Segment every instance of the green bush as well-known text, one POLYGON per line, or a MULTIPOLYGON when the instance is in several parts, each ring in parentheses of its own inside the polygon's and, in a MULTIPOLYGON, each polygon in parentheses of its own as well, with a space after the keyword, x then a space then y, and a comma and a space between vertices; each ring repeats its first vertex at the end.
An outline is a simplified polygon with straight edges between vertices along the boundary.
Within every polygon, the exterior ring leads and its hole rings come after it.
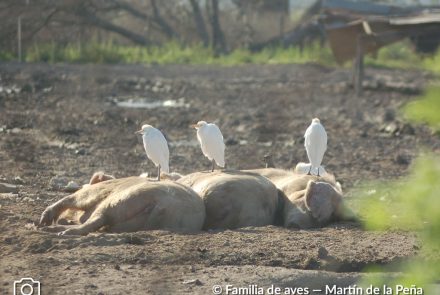
POLYGON ((5 51, 0 51, 0 61, 11 61, 15 59, 15 57, 12 53, 5 51))
POLYGON ((380 67, 399 68, 416 68, 421 66, 424 58, 414 53, 409 42, 404 41, 389 45, 380 49, 375 57, 368 55, 365 62, 368 65, 380 67))
POLYGON ((424 55, 417 55, 412 49, 412 45, 407 41, 403 41, 381 48, 375 57, 370 55, 366 56, 365 62, 367 65, 377 67, 397 68, 410 69, 421 69, 430 71, 436 73, 440 73, 440 49, 436 54, 423 56, 424 55))
POLYGON ((404 109, 404 113, 407 119, 412 120, 419 123, 426 123, 430 125, 432 129, 436 132, 440 130, 440 87, 430 87, 426 92, 422 99, 416 100, 406 105, 404 109))
MULTIPOLYGON (((440 167, 440 157, 436 154, 426 152, 413 163, 410 175, 396 182, 376 184, 376 190, 370 190, 363 198, 361 214, 365 218, 367 227, 374 230, 395 229, 417 231, 422 244, 421 254, 403 265, 402 269, 406 275, 391 284, 403 284, 407 286, 416 285, 425 287, 425 294, 435 294, 429 292, 428 284, 436 282, 439 278, 440 270, 440 167)), ((440 87, 434 87, 427 90, 426 94, 417 100, 406 105, 403 110, 404 115, 409 119, 418 122, 428 123, 434 130, 438 130, 440 126, 440 87)))

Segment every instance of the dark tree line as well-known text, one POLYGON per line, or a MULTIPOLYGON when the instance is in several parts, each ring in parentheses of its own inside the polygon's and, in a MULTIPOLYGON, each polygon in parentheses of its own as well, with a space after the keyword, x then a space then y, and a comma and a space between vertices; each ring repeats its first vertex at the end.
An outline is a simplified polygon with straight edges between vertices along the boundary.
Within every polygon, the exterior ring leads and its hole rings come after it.
POLYGON ((17 22, 20 17, 22 25, 22 38, 24 43, 53 41, 59 43, 65 43, 90 39, 93 34, 109 36, 131 43, 145 46, 152 45, 158 45, 169 40, 176 40, 184 44, 198 42, 206 46, 212 46, 217 54, 225 53, 238 44, 249 44, 255 41, 257 26, 264 21, 263 27, 270 23, 280 24, 278 30, 273 30, 274 35, 283 34, 286 20, 289 14, 289 0, 235 0, 231 1, 213 0, 169 0, 165 1, 149 0, 66 0, 62 1, 52 0, 1 0, 0 5, 0 49, 11 49, 16 45, 17 29, 17 22), (270 16, 263 19, 265 12, 270 16), (247 38, 246 43, 238 40, 247 38))

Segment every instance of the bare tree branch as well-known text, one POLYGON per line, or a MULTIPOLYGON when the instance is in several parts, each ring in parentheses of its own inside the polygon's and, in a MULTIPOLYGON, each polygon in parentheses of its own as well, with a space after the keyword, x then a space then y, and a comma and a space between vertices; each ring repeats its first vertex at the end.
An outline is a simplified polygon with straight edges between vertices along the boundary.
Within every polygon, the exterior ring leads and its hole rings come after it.
POLYGON ((85 9, 81 9, 76 13, 81 19, 87 23, 118 34, 138 44, 143 45, 151 45, 154 43, 142 35, 133 32, 123 27, 116 25, 111 22, 101 18, 92 13, 89 12, 85 9))
POLYGON ((30 39, 41 30, 47 26, 48 25, 55 14, 58 13, 58 9, 55 8, 52 12, 49 13, 41 25, 37 26, 35 29, 30 32, 26 38, 30 39))
POLYGON ((155 0, 151 2, 153 10, 153 16, 149 16, 148 14, 144 13, 139 9, 135 7, 126 1, 113 0, 110 2, 114 4, 114 8, 123 10, 129 13, 135 17, 148 23, 156 26, 157 29, 163 33, 169 38, 177 37, 177 34, 166 21, 162 18, 156 5, 155 0))
POLYGON ((174 38, 172 37, 178 38, 178 36, 175 32, 171 27, 160 14, 160 13, 155 0, 150 0, 151 5, 152 5, 154 17, 155 22, 158 24, 169 38, 174 38))
POLYGON ((112 0, 112 4, 113 2, 115 8, 124 10, 128 12, 134 16, 142 20, 149 21, 150 19, 150 17, 146 14, 142 13, 139 9, 136 8, 124 1, 112 0))

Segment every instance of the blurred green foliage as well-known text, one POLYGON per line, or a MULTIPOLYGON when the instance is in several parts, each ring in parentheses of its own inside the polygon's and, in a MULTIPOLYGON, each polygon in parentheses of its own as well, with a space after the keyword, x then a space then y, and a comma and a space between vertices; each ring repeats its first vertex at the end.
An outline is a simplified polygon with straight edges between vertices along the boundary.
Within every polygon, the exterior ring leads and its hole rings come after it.
POLYGON ((376 56, 366 55, 365 62, 367 65, 379 67, 400 68, 414 68, 418 65, 423 65, 423 58, 413 52, 411 45, 408 41, 404 41, 389 45, 384 47, 379 50, 376 56))
MULTIPOLYGON (((53 43, 35 44, 26 49, 25 60, 29 62, 42 62, 57 63, 61 62, 72 63, 106 63, 113 64, 118 63, 167 64, 208 64, 229 66, 247 64, 299 64, 312 62, 334 67, 336 63, 328 46, 321 47, 318 43, 314 43, 301 50, 296 47, 284 48, 280 46, 276 47, 269 47, 259 52, 251 52, 245 49, 237 49, 225 55, 216 56, 211 48, 207 48, 200 45, 185 46, 177 42, 169 42, 163 45, 146 47, 119 45, 111 41, 105 42, 92 41, 85 43, 74 43, 63 45, 53 43)), ((376 56, 366 56, 366 65, 377 67, 406 68, 422 69, 440 73, 440 52, 432 56, 421 57, 413 52, 409 42, 399 42, 381 49, 376 56)), ((12 60, 16 57, 10 53, 0 52, 0 60, 12 60)))
MULTIPOLYGON (((428 123, 436 132, 440 130, 440 87, 432 87, 427 90, 425 96, 421 99, 412 102, 406 105, 404 112, 407 118, 416 122, 423 123, 428 123)), ((440 194, 439 197, 440 200, 440 194)))
POLYGON ((15 59, 15 58, 12 53, 4 51, 0 51, 0 61, 10 61, 15 59))
MULTIPOLYGON (((389 285, 402 284, 409 286, 413 284, 427 288, 425 294, 437 294, 429 291, 428 283, 439 283, 440 275, 440 159, 438 153, 426 152, 417 159, 412 166, 410 174, 403 179, 390 183, 375 184, 376 189, 366 192, 362 204, 360 213, 365 219, 367 228, 374 230, 394 229, 403 230, 409 230, 417 232, 422 246, 418 256, 401 266, 406 275, 394 282, 381 282, 389 285)), ((403 113, 407 118, 416 122, 428 123, 431 128, 438 130, 440 126, 440 87, 430 87, 425 94, 417 100, 406 105, 403 109, 403 113)), ((373 284, 380 285, 379 281, 373 284)))
POLYGON ((378 67, 398 68, 409 69, 422 69, 437 73, 440 73, 440 51, 433 55, 419 55, 415 54, 409 41, 402 41, 382 48, 378 51, 377 56, 373 56, 367 55, 365 61, 367 65, 378 67))
POLYGON ((35 45, 28 49, 26 56, 26 61, 31 62, 40 62, 40 61, 52 63, 62 62, 81 63, 132 63, 155 64, 203 64, 226 65, 257 64, 278 64, 295 63, 318 62, 330 65, 334 64, 333 58, 330 51, 326 46, 322 48, 316 44, 311 45, 301 52, 299 48, 283 48, 279 47, 271 48, 267 48, 260 52, 254 53, 244 49, 237 49, 226 55, 216 56, 211 48, 206 48, 201 45, 183 46, 177 42, 170 42, 160 46, 143 47, 135 46, 123 46, 114 44, 111 42, 103 43, 91 42, 86 44, 69 44, 65 46, 61 46, 54 44, 41 44, 35 45))

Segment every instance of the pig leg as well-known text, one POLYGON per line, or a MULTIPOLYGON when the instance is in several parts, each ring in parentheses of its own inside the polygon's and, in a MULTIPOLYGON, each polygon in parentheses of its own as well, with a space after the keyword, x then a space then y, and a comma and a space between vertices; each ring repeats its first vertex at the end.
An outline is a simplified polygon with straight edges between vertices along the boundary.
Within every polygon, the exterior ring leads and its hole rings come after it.
POLYGON ((49 225, 51 226, 46 226, 41 228, 41 230, 48 232, 60 232, 65 230, 72 226, 73 225, 49 225))
POLYGON ((88 192, 86 193, 79 191, 66 197, 47 207, 42 214, 39 222, 39 226, 45 226, 50 225, 57 220, 61 213, 68 209, 77 209, 86 211, 91 208, 94 207, 104 199, 108 196, 104 194, 99 195, 95 194, 91 195, 88 192))
POLYGON ((93 214, 84 224, 78 225, 66 226, 65 230, 60 232, 59 235, 87 235, 88 233, 96 231, 106 224, 105 216, 102 214, 93 214))

